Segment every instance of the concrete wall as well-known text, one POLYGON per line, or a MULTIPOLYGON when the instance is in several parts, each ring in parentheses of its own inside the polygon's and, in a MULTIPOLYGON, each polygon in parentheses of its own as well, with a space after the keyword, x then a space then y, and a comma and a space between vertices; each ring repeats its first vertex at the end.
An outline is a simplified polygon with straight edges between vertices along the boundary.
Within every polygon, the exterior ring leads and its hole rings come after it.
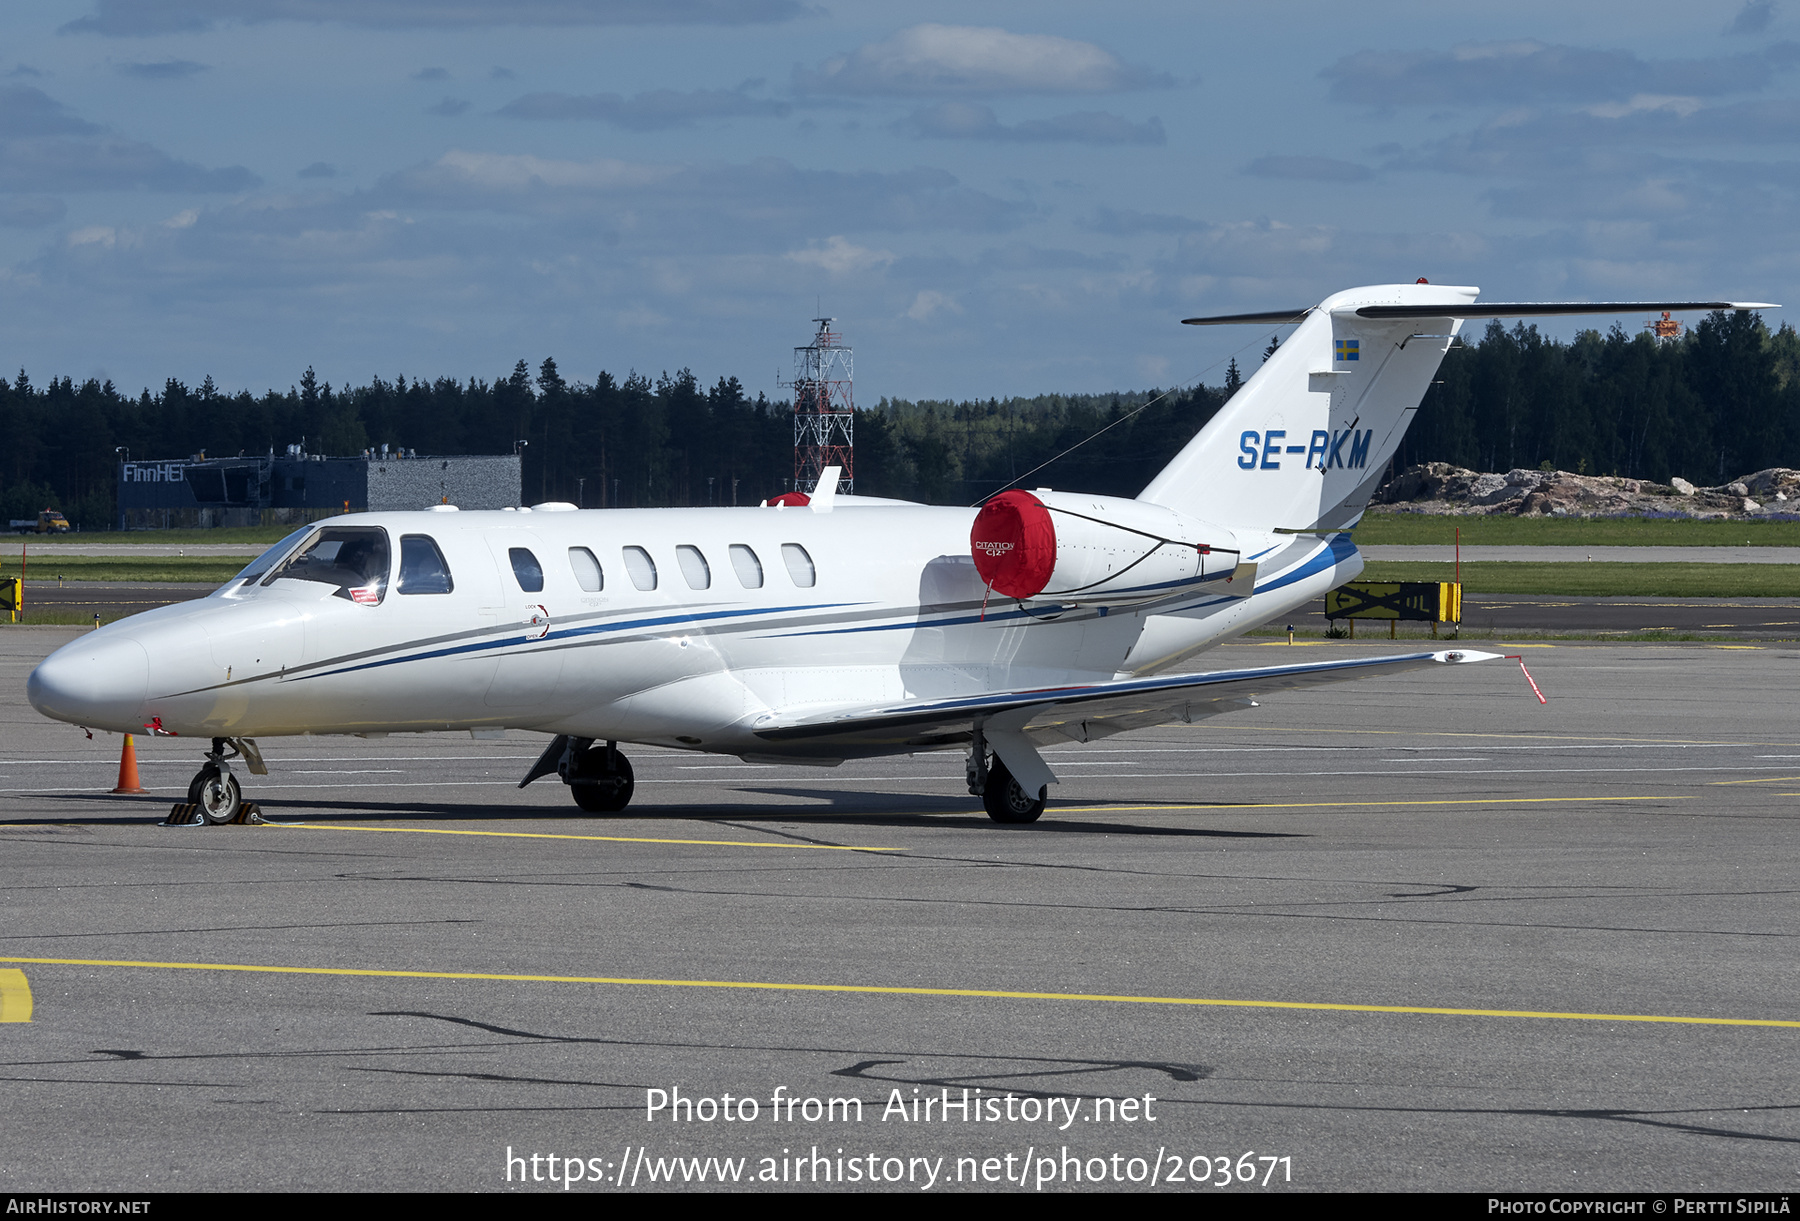
POLYGON ((521 464, 518 455, 438 457, 373 459, 368 462, 367 507, 370 511, 417 510, 444 502, 469 510, 496 509, 518 506, 521 502, 521 464))

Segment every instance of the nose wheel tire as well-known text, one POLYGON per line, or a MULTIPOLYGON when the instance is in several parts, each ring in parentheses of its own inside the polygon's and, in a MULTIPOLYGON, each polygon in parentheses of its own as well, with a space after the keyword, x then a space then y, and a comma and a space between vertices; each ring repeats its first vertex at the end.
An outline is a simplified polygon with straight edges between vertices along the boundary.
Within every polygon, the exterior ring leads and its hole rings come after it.
POLYGON ((634 795, 635 781, 632 766, 623 754, 602 747, 585 750, 578 758, 569 779, 572 794, 578 807, 589 813, 616 813, 626 808, 634 795), (607 767, 609 752, 613 766, 607 767))
POLYGON ((982 796, 984 806, 992 821, 1005 824, 1024 824, 1036 821, 1045 810, 1047 787, 1040 788, 1035 797, 1025 791, 996 755, 991 762, 982 796))
POLYGON ((202 770, 190 785, 190 795, 202 818, 208 823, 216 825, 230 823, 238 814, 242 804, 241 788, 235 776, 228 772, 222 773, 209 767, 202 770))

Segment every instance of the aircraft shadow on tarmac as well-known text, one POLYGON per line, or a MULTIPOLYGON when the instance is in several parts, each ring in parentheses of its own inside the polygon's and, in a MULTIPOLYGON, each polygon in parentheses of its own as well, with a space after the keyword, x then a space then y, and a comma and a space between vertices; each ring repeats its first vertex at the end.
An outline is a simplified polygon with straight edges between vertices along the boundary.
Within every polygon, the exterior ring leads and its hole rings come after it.
MULTIPOLYGON (((1000 826, 958 801, 901 794, 762 788, 748 791, 815 802, 822 798, 832 802, 830 809, 721 804, 635 805, 629 813, 595 817, 569 807, 518 808, 422 801, 363 801, 287 800, 261 807, 271 822, 294 821, 357 823, 409 819, 490 823, 561 817, 592 834, 605 835, 608 828, 637 821, 777 823, 854 828, 879 827, 968 827, 1012 833, 1094 834, 1233 839, 1308 838, 1307 833, 1235 830, 1186 826, 1158 826, 1080 819, 1081 805, 1060 806, 1042 821, 1022 826, 1000 826), (900 803, 910 808, 902 812, 891 808, 900 803)), ((115 816, 55 817, 0 820, 0 828, 60 825, 141 825, 150 810, 166 814, 166 797, 125 797, 132 811, 115 816)), ((1168 805, 1190 815, 1208 813, 1194 803, 1144 801, 1141 807, 1168 805)), ((47 801, 91 802, 91 795, 42 794, 47 801)))

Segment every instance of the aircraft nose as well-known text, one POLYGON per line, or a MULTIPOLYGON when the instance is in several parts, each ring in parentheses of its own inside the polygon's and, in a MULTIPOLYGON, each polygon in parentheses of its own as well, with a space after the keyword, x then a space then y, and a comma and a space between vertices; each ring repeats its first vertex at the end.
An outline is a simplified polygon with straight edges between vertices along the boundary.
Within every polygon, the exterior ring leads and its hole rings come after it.
POLYGON ((44 660, 29 676, 26 693, 32 706, 43 715, 75 724, 134 731, 148 690, 149 657, 141 643, 130 637, 111 637, 98 633, 69 643, 44 660))

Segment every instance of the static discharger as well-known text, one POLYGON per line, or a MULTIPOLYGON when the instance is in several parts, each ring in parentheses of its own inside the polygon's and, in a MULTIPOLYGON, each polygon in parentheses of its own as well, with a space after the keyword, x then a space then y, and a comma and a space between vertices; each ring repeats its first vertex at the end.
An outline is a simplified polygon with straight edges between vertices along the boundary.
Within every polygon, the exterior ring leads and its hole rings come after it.
POLYGON ((1527 669, 1522 655, 1504 655, 1506 659, 1517 660, 1520 664, 1521 670, 1541 704, 1547 704, 1547 700, 1527 669))

